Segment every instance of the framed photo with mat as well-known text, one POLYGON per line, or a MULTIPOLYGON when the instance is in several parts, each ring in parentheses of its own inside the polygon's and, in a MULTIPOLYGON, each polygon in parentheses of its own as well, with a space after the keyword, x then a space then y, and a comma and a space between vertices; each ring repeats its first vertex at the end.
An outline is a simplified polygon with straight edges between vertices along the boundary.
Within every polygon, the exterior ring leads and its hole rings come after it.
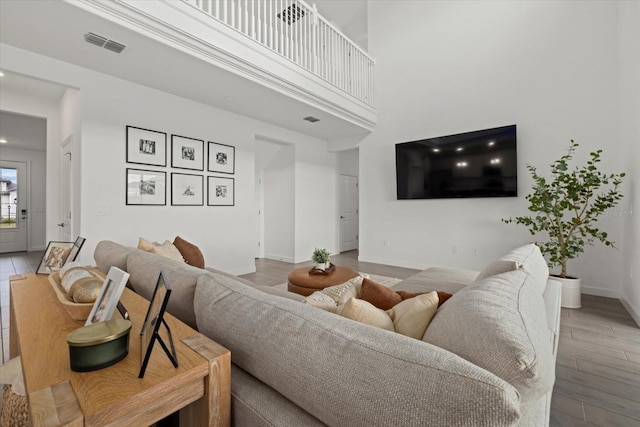
POLYGON ((68 263, 75 261, 86 239, 82 237, 79 236, 75 241, 67 258, 64 264, 66 265, 68 263))
POLYGON ((178 368, 178 361, 170 329, 163 317, 171 292, 170 286, 162 270, 159 275, 141 331, 140 335, 141 343, 141 368, 138 378, 143 378, 154 346, 155 342, 158 341, 174 367, 178 368), (159 329, 161 322, 165 326, 168 338, 168 347, 159 333, 159 329))
POLYGON ((45 251, 36 271, 37 274, 49 274, 60 270, 66 262, 74 246, 73 242, 50 241, 45 251))
POLYGON ((130 275, 126 272, 116 267, 112 266, 109 271, 104 281, 99 294, 86 321, 85 326, 98 322, 110 320, 119 303, 120 298, 130 275))

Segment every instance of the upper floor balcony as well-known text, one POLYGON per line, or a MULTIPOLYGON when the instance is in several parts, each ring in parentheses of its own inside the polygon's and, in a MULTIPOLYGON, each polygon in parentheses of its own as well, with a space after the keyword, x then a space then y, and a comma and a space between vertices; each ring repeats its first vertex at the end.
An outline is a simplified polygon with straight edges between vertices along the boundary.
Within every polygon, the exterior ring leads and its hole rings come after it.
POLYGON ((44 2, 14 2, 5 2, 2 13, 13 18, 3 21, 2 42, 151 87, 331 141, 354 141, 373 130, 377 122, 374 92, 374 60, 317 11, 316 7, 299 0, 65 0, 44 2), (29 22, 36 31, 27 31, 18 22, 29 22), (309 115, 321 120, 316 123, 301 120, 309 115), (100 45, 106 49, 98 49, 85 41, 100 45))

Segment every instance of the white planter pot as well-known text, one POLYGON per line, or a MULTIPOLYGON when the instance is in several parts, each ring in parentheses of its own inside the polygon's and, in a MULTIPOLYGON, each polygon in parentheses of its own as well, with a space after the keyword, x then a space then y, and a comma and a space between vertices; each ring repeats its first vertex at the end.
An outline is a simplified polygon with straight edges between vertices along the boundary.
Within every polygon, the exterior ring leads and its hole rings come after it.
POLYGON ((577 278, 563 278, 555 276, 550 277, 562 283, 561 306, 565 308, 581 308, 581 279, 577 278))
POLYGON ((324 271, 326 267, 325 268, 326 263, 316 263, 315 265, 315 269, 324 271))

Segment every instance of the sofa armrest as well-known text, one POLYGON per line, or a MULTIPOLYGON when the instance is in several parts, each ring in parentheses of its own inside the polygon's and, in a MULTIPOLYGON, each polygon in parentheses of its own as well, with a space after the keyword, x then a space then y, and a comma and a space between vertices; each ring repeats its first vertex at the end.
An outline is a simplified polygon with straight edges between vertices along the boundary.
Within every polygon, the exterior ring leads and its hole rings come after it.
POLYGON ((479 272, 467 270, 438 267, 431 267, 416 274, 396 284, 393 288, 395 291, 402 290, 412 292, 442 291, 450 293, 454 293, 473 282, 477 276, 479 272))

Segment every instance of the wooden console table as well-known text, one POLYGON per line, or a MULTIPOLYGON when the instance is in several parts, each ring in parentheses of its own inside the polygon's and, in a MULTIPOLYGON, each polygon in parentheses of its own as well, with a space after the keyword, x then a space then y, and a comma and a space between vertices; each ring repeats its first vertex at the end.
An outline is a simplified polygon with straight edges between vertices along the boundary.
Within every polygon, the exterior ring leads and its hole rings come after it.
POLYGON ((143 379, 138 379, 140 364, 140 331, 149 302, 129 289, 125 289, 121 300, 128 310, 132 324, 128 357, 114 365, 97 371, 82 373, 71 371, 66 337, 68 333, 82 326, 85 322, 72 320, 59 302, 46 275, 27 274, 10 277, 11 318, 10 323, 10 357, 21 356, 32 425, 37 426, 101 426, 150 425, 180 409, 180 425, 191 426, 225 426, 230 424, 230 352, 226 349, 168 314, 164 316, 171 328, 180 367, 174 368, 158 344, 154 350, 143 379))

